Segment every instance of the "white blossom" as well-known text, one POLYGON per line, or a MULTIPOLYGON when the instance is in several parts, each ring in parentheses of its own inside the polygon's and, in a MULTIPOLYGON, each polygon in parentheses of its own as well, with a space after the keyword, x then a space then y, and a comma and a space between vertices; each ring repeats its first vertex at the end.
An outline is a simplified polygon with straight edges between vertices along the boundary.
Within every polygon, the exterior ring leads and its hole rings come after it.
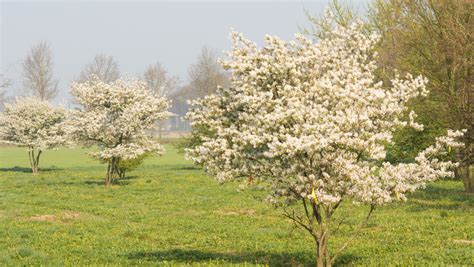
POLYGON ((157 120, 163 119, 171 115, 167 110, 170 103, 164 98, 153 95, 146 87, 144 81, 120 79, 110 83, 104 83, 93 75, 90 81, 82 83, 73 83, 71 93, 75 96, 78 103, 82 106, 82 110, 72 112, 68 125, 69 133, 73 139, 83 142, 87 145, 98 145, 100 149, 90 154, 115 166, 119 160, 133 159, 147 152, 155 152, 160 155, 164 152, 164 148, 154 140, 148 137, 145 131, 153 128, 157 120))
POLYGON ((187 157, 197 163, 205 165, 209 173, 221 181, 234 179, 250 175, 270 186, 270 201, 287 203, 303 198, 317 198, 318 204, 327 207, 345 198, 350 198, 357 202, 380 204, 406 198, 406 194, 440 177, 453 176, 452 168, 456 164, 438 159, 445 151, 448 146, 455 148, 462 145, 455 140, 463 133, 450 131, 447 136, 438 138, 436 144, 421 152, 414 163, 393 165, 385 161, 386 145, 392 142, 393 133, 402 127, 412 127, 422 131, 424 126, 415 122, 416 114, 408 109, 406 104, 411 99, 426 94, 427 79, 421 76, 396 77, 388 84, 384 84, 375 77, 376 66, 374 48, 379 36, 372 34, 363 34, 361 23, 356 23, 347 28, 337 27, 317 43, 299 34, 295 41, 287 42, 272 36, 265 36, 265 46, 260 49, 241 34, 232 31, 233 48, 228 59, 221 61, 224 67, 232 73, 232 86, 228 88, 219 88, 218 93, 194 101, 188 116, 193 127, 207 127, 215 136, 201 137, 205 141, 195 148, 187 150, 187 157), (409 114, 409 120, 405 122, 403 114, 409 114))
POLYGON ((27 147, 30 158, 33 173, 37 173, 38 169, 39 159, 41 154, 44 150, 57 148, 58 146, 65 145, 69 143, 64 132, 63 122, 66 117, 66 111, 62 108, 53 106, 46 101, 43 101, 36 98, 17 98, 15 103, 11 104, 6 104, 4 112, 0 116, 0 142, 22 147, 27 147))

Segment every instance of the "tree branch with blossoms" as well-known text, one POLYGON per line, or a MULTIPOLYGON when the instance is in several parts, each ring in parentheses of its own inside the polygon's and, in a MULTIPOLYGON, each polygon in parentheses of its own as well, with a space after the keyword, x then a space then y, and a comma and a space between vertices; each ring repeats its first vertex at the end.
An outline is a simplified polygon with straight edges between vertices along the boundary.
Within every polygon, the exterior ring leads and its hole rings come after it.
POLYGON ((377 34, 367 32, 363 24, 357 22, 345 27, 335 25, 320 41, 314 42, 302 35, 296 35, 296 40, 287 42, 273 36, 265 36, 265 44, 262 49, 239 33, 232 32, 233 49, 228 53, 228 60, 221 60, 222 66, 232 74, 231 86, 217 89, 217 93, 194 101, 187 116, 193 127, 204 128, 214 134, 202 137, 202 143, 187 150, 187 157, 196 163, 204 165, 208 173, 220 181, 229 181, 251 176, 268 188, 270 202, 284 207, 285 216, 312 235, 316 245, 315 254, 318 266, 331 266, 341 251, 332 256, 327 246, 333 231, 332 218, 344 200, 348 200, 369 205, 371 210, 356 231, 354 239, 369 219, 375 207, 387 203, 405 200, 408 194, 439 178, 454 176, 452 169, 458 164, 441 160, 447 150, 460 148, 463 144, 458 141, 464 133, 460 131, 448 131, 446 136, 438 138, 435 144, 420 153, 413 162, 394 165, 385 160, 387 144, 391 144, 394 132, 404 127, 411 127, 422 131, 423 126, 415 122, 416 114, 408 109, 407 103, 413 98, 426 96, 427 79, 421 76, 394 77, 388 85, 376 79, 376 55, 374 48, 379 38, 377 34), (289 211, 286 207, 301 202, 305 211, 303 215, 289 211))

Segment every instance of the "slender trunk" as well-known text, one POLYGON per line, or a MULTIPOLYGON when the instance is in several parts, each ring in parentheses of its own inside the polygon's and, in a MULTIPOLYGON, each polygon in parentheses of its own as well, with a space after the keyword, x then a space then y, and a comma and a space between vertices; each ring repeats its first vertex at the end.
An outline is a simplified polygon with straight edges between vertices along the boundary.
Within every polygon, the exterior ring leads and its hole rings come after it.
POLYGON ((329 267, 331 266, 331 260, 328 247, 329 239, 329 231, 328 231, 326 236, 325 239, 324 254, 326 262, 326 266, 329 267))
POLYGON ((107 175, 105 180, 105 184, 106 186, 110 186, 112 184, 113 180, 113 178, 115 170, 115 158, 113 158, 109 160, 108 164, 107 175))
POLYGON ((32 171, 32 173, 34 173, 34 169, 33 158, 33 152, 32 148, 29 148, 28 153, 29 160, 32 171))
POLYGON ((316 256, 317 260, 316 267, 324 267, 323 255, 321 253, 320 243, 319 245, 317 242, 316 247, 316 256))
POLYGON ((41 150, 38 150, 38 152, 39 153, 35 154, 35 150, 33 147, 29 147, 29 151, 28 152, 30 164, 32 171, 32 173, 36 175, 38 172, 39 168, 39 164, 40 156, 42 152, 41 150))
POLYGON ((460 158, 461 164, 456 171, 456 175, 461 178, 462 178, 466 192, 470 193, 474 193, 474 158, 473 160, 474 154, 474 144, 470 143, 471 139, 469 135, 473 135, 472 132, 467 131, 465 139, 464 141, 466 146, 460 154, 460 158))
POLYGON ((39 169, 40 155, 42 154, 42 150, 39 150, 37 156, 36 155, 35 166, 35 173, 38 173, 39 169))
POLYGON ((330 267, 331 265, 331 259, 329 255, 328 245, 329 235, 329 231, 325 230, 325 231, 320 232, 319 239, 318 237, 319 241, 316 245, 317 249, 317 255, 316 253, 317 259, 317 266, 320 267, 330 267))
POLYGON ((461 177, 463 181, 464 185, 465 191, 469 193, 474 193, 474 165, 467 165, 465 166, 460 166, 457 170, 457 175, 461 177))

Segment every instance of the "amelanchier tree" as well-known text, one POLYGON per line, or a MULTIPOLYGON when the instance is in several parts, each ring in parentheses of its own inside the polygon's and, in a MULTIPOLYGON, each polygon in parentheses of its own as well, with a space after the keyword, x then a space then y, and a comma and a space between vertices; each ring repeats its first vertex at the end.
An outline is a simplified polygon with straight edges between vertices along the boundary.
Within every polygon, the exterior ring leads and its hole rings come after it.
POLYGON ((75 97, 77 102, 82 106, 82 110, 73 111, 68 124, 68 131, 73 140, 81 141, 86 145, 98 145, 99 151, 91 152, 92 156, 108 163, 108 167, 105 184, 110 186, 115 178, 123 176, 118 168, 120 161, 134 159, 148 152, 155 152, 162 155, 164 148, 152 139, 148 138, 145 131, 153 128, 156 122, 170 115, 167 111, 169 104, 165 98, 155 96, 146 88, 146 84, 138 80, 119 79, 108 83, 101 81, 98 77, 93 75, 90 80, 83 83, 73 83, 71 92, 75 97))
POLYGON ((449 131, 446 136, 437 138, 436 143, 419 153, 414 163, 392 165, 385 160, 385 148, 392 140, 393 132, 401 127, 413 127, 421 131, 424 127, 414 121, 416 114, 406 108, 407 101, 418 96, 427 94, 425 78, 408 76, 394 78, 389 85, 375 79, 376 64, 373 49, 378 39, 378 35, 364 33, 362 23, 356 23, 346 27, 334 26, 324 38, 315 43, 301 35, 297 35, 295 41, 286 42, 276 37, 265 36, 266 45, 261 49, 238 33, 231 34, 234 45, 229 55, 230 59, 222 62, 224 67, 232 73, 232 86, 219 89, 217 93, 195 101, 188 115, 193 127, 202 127, 208 129, 207 135, 202 137, 202 144, 187 150, 187 156, 196 163, 204 165, 209 173, 221 181, 249 178, 269 188, 269 201, 284 207, 286 217, 290 218, 296 225, 308 231, 315 241, 315 253, 318 266, 330 266, 347 246, 343 245, 340 250, 329 253, 328 244, 331 236, 343 221, 338 220, 337 212, 344 200, 367 204, 370 208, 354 235, 362 229, 376 207, 385 203, 406 200, 407 194, 440 177, 453 177, 451 170, 455 163, 443 160, 443 155, 462 144, 456 140, 464 134, 458 131, 449 131), (402 120, 404 114, 409 114, 407 121, 402 120))
POLYGON ((43 152, 48 149, 53 149, 68 143, 63 127, 63 123, 66 117, 66 112, 63 108, 55 107, 45 101, 40 100, 36 98, 18 98, 14 104, 5 104, 4 112, 0 116, 0 142, 11 144, 22 147, 27 147, 32 173, 37 174, 39 170, 40 157, 43 152))

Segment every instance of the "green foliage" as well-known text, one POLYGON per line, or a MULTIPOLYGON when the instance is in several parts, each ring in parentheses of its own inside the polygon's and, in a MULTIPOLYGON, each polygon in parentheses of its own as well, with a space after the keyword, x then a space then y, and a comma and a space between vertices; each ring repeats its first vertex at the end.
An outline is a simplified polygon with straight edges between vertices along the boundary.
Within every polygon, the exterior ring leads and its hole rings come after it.
POLYGON ((192 129, 191 133, 187 136, 183 138, 177 143, 176 142, 175 147, 180 153, 184 153, 187 148, 191 149, 196 147, 203 143, 203 137, 211 137, 216 134, 215 133, 209 130, 209 128, 205 126, 194 126, 192 129))
MULTIPOLYGON (((281 211, 264 202, 265 193, 251 188, 245 191, 236 191, 236 184, 218 184, 180 155, 171 145, 166 145, 167 153, 162 157, 151 157, 144 159, 143 164, 132 172, 132 176, 108 188, 103 186, 104 165, 86 156, 87 151, 62 149, 45 154, 45 168, 35 178, 30 175, 24 148, 0 147, 0 247, 0 266, 79 266, 90 265, 128 266, 227 265, 314 266, 313 242, 304 232, 293 229, 290 222, 282 219, 281 211)), ((426 190, 419 191, 406 203, 378 208, 368 226, 343 254, 337 265, 374 266, 407 266, 472 265, 474 205, 473 196, 462 194, 462 182, 447 180, 429 185, 426 190)), ((343 214, 352 214, 347 219, 351 226, 343 226, 329 245, 335 250, 349 239, 355 226, 366 213, 367 207, 355 205, 348 201, 342 204, 343 214)))
POLYGON ((474 5, 472 1, 466 0, 453 1, 449 0, 438 0, 434 1, 424 0, 375 0, 369 11, 369 23, 373 29, 381 34, 382 38, 378 48, 380 69, 379 76, 387 81, 399 72, 402 76, 405 72, 423 75, 429 79, 428 87, 430 94, 425 98, 421 98, 413 101, 411 106, 419 116, 418 120, 425 124, 425 131, 418 133, 414 133, 410 130, 402 130, 394 140, 399 142, 391 155, 399 160, 407 160, 417 151, 423 148, 425 144, 430 142, 437 133, 444 132, 447 128, 459 130, 468 129, 464 139, 467 146, 466 151, 459 154, 460 160, 467 164, 474 159, 469 149, 474 137, 472 104, 474 100, 472 92, 472 75, 474 44, 472 29, 472 14, 474 14, 474 5))
POLYGON ((152 153, 151 152, 147 152, 133 159, 121 160, 118 163, 118 171, 121 177, 119 178, 123 178, 125 177, 125 173, 135 170, 137 167, 141 165, 146 158, 152 155, 152 153))
POLYGON ((387 160, 393 163, 400 162, 412 162, 419 152, 423 150, 435 142, 435 138, 446 134, 446 127, 441 123, 428 116, 419 116, 416 120, 424 125, 424 130, 420 132, 410 128, 405 128, 396 132, 393 138, 394 144, 387 146, 387 160))

